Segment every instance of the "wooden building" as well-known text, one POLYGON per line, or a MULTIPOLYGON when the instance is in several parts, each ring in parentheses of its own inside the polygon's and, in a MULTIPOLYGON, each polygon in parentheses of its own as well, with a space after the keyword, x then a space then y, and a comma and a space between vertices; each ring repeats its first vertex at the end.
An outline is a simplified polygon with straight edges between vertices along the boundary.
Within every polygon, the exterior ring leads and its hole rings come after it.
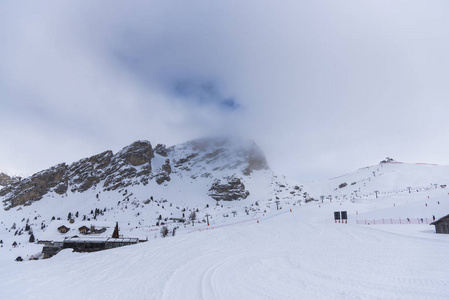
POLYGON ((168 219, 175 222, 184 223, 185 221, 185 219, 183 218, 170 218, 168 219))
POLYGON ((91 238, 87 238, 71 237, 64 240, 62 248, 72 248, 76 252, 91 252, 98 251, 120 247, 128 245, 137 244, 140 240, 137 238, 106 238, 108 237, 103 238, 99 237, 91 238))
POLYGON ((43 259, 45 259, 50 258, 58 253, 61 249, 60 247, 54 246, 44 246, 42 251, 43 255, 43 259))
POLYGON ((78 229, 81 234, 87 234, 89 230, 90 229, 86 226, 82 226, 78 228, 78 229))
POLYGON ((442 233, 449 234, 449 214, 445 216, 436 221, 433 222, 429 225, 435 225, 436 233, 442 233))
POLYGON ((69 228, 64 225, 63 225, 59 227, 58 226, 58 231, 61 233, 66 233, 71 229, 69 228))
POLYGON ((92 237, 85 237, 81 238, 77 236, 74 236, 69 238, 65 238, 64 241, 58 242, 46 241, 42 251, 44 259, 49 258, 55 255, 63 249, 71 248, 76 252, 92 252, 115 248, 130 245, 136 244, 140 242, 138 238, 124 238, 92 237))

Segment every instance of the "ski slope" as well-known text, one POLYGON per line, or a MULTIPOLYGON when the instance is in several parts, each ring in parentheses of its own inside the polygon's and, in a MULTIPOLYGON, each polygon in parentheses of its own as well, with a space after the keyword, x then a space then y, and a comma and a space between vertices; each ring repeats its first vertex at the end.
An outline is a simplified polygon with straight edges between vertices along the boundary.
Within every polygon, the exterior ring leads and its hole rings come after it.
MULTIPOLYGON (((449 246, 449 235, 436 235, 431 225, 384 225, 364 226, 353 224, 336 224, 330 219, 333 211, 342 208, 352 211, 366 204, 346 202, 342 205, 334 203, 296 207, 260 219, 214 229, 190 232, 169 238, 152 240, 133 246, 93 253, 75 253, 65 250, 49 260, 17 262, 9 261, 2 263, 0 275, 0 286, 4 299, 225 299, 449 299, 449 258, 446 253, 449 246)), ((448 198, 438 198, 448 210, 448 198)))
MULTIPOLYGON (((371 170, 359 171, 337 179, 334 184, 327 181, 304 185, 321 193, 331 194, 333 198, 310 202, 306 204, 286 201, 280 203, 281 209, 277 210, 273 201, 261 201, 259 210, 242 213, 246 202, 232 202, 228 206, 209 208, 216 213, 209 227, 204 223, 179 227, 175 237, 160 238, 157 231, 152 231, 148 242, 94 253, 75 253, 65 250, 48 260, 15 262, 11 259, 22 253, 31 253, 37 245, 24 243, 16 249, 5 244, 1 249, 0 279, 1 299, 394 299, 449 299, 449 235, 435 234, 434 226, 426 224, 403 224, 393 225, 381 224, 359 225, 357 220, 396 218, 439 218, 449 213, 449 188, 431 186, 427 176, 421 170, 424 166, 406 166, 409 170, 392 166, 389 170, 368 180, 371 170), (343 197, 340 189, 335 192, 335 183, 349 179, 362 183, 364 178, 369 184, 360 186, 359 197, 343 197), (334 223, 333 211, 348 211, 348 224, 334 223), (382 191, 377 198, 369 192, 373 187, 382 191), (232 210, 238 211, 237 216, 219 217, 232 210), (387 178, 391 185, 384 188, 380 183, 387 178), (401 186, 412 186, 414 191, 402 190, 401 186), (407 175, 390 178, 401 172, 407 175)), ((443 184, 446 179, 446 168, 437 167, 428 173, 435 178, 435 183, 443 184)), ((128 231, 129 234, 145 230, 128 231)), ((24 209, 33 209, 33 205, 24 209)))

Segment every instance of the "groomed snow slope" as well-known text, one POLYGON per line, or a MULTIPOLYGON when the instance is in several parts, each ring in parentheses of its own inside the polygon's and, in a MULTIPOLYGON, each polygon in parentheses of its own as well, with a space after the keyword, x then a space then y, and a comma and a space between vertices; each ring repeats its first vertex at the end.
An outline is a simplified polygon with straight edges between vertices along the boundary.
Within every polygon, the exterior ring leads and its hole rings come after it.
MULTIPOLYGON (((206 209, 199 199, 182 199, 191 207, 200 207, 201 219, 206 212, 212 215, 210 227, 203 222, 179 227, 175 237, 160 238, 158 227, 153 224, 158 213, 180 215, 175 203, 164 210, 155 201, 150 211, 142 210, 138 219, 131 205, 128 210, 114 209, 101 222, 112 227, 117 220, 121 225, 121 232, 128 236, 149 237, 149 242, 95 253, 74 253, 66 249, 48 260, 15 262, 14 258, 21 254, 25 259, 32 253, 40 253, 41 245, 27 243, 28 235, 12 236, 8 229, 16 213, 22 218, 29 216, 31 220, 36 211, 48 210, 46 218, 54 214, 66 216, 67 212, 78 209, 83 213, 90 208, 86 196, 61 202, 60 206, 50 197, 16 211, 4 211, 0 214, 4 228, 0 235, 5 240, 0 252, 0 299, 234 299, 449 299, 449 235, 435 233, 434 226, 426 224, 449 213, 449 189, 440 186, 448 183, 448 167, 404 164, 389 164, 366 168, 333 180, 304 185, 311 195, 332 195, 331 199, 310 202, 306 204, 288 200, 280 201, 281 210, 277 210, 271 195, 261 196, 259 206, 251 206, 252 201, 225 202, 223 207, 213 205, 206 209), (343 194, 344 189, 335 189, 341 181, 356 182, 358 195, 343 194), (334 223, 333 211, 348 211, 348 224, 334 223), (401 224, 387 226, 388 221, 402 220, 401 224), (20 241, 19 247, 11 247, 12 239, 20 241), (378 199, 369 191, 379 190, 378 199), (254 208, 246 215, 245 207, 254 208), (124 222, 136 218, 134 223, 124 222)), ((52 221, 39 238, 56 238, 59 234, 55 229, 61 221, 52 221)), ((95 201, 101 208, 107 203, 118 204, 107 194, 95 201)))
POLYGON ((409 189, 413 192, 419 192, 434 188, 444 184, 449 185, 449 166, 430 164, 419 164, 396 162, 383 163, 373 166, 362 168, 352 173, 328 180, 316 182, 304 185, 306 191, 311 195, 318 198, 322 195, 326 196, 331 195, 335 197, 341 197, 345 196, 346 199, 355 198, 375 198, 375 191, 379 191, 378 195, 394 194, 399 193, 409 193, 409 189), (346 186, 339 188, 340 184, 346 183, 346 186))
MULTIPOLYGON (((366 211, 377 217, 381 216, 369 208, 374 205, 371 201, 356 203, 346 201, 321 204, 315 203, 276 211, 261 217, 258 224, 254 218, 246 222, 208 230, 185 232, 174 237, 153 240, 133 246, 93 253, 74 253, 66 250, 47 260, 20 262, 4 261, 0 268, 0 285, 2 299, 449 299, 449 235, 435 234, 433 227, 426 224, 414 225, 356 225, 353 220, 359 217, 353 211, 366 211), (331 219, 334 210, 347 210, 350 214, 350 224, 335 224, 331 219)), ((440 201, 440 205, 428 208, 430 213, 449 210, 449 197, 446 190, 429 192, 433 202, 440 201)), ((381 201, 390 203, 389 210, 401 209, 390 204, 397 200, 386 197, 381 201)), ((426 200, 415 200, 422 208, 426 200)))

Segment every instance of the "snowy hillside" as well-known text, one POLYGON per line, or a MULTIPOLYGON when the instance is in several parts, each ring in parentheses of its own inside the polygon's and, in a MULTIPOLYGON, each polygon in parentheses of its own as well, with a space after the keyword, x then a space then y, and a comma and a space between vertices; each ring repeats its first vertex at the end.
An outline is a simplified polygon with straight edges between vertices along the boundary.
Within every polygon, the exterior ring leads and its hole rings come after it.
MULTIPOLYGON (((76 192, 61 196, 52 193, 29 205, 0 212, 1 221, 0 238, 4 240, 0 252, 0 287, 5 299, 60 299, 62 294, 64 299, 367 299, 449 299, 449 235, 437 234, 429 223, 449 213, 448 166, 389 163, 361 169, 353 173, 326 181, 305 184, 297 190, 283 178, 263 169, 243 177, 245 188, 252 192, 246 199, 234 201, 213 200, 200 185, 206 183, 201 176, 172 176, 169 186, 154 183, 133 185, 114 191, 100 191, 94 189, 81 193, 76 192), (38 256, 43 246, 27 242, 29 234, 15 235, 10 224, 16 222, 16 228, 24 228, 28 218, 37 239, 61 239, 72 235, 81 226, 104 226, 109 229, 103 234, 110 234, 115 222, 119 222, 121 235, 149 239, 145 243, 93 253, 74 253, 65 249, 51 259, 28 261, 31 255, 38 256), (348 224, 334 223, 334 211, 348 211, 348 224), (171 231, 176 228, 176 235, 162 238, 160 232, 162 221, 171 231), (61 234, 55 229, 63 223, 72 229, 66 234, 61 234), (67 222, 68 212, 80 214, 71 225, 67 222), (169 217, 182 218, 184 213, 186 223, 172 223, 169 217), (188 217, 194 210, 199 217, 192 223, 188 217), (89 211, 98 207, 102 212, 94 216, 89 211), (13 261, 20 254, 27 261, 21 262, 13 261), (14 240, 20 243, 17 248, 10 246, 14 240), (148 191, 155 192, 152 201, 148 191), (189 185, 198 182, 198 189, 189 185), (62 220, 51 220, 52 215, 62 220), (206 213, 211 223, 208 227, 206 213), (42 222, 47 226, 40 230, 42 222)), ((202 174, 202 161, 192 161, 187 174, 202 174)), ((183 158, 193 147, 185 145, 183 158)))
MULTIPOLYGON (((219 138, 207 138, 193 141, 167 148, 163 145, 157 145, 154 149, 148 141, 137 141, 116 154, 109 151, 81 160, 70 165, 62 164, 43 171, 6 186, 0 193, 5 209, 1 211, 0 238, 6 246, 17 242, 20 246, 27 245, 32 232, 36 240, 54 240, 59 241, 79 233, 77 229, 83 226, 90 227, 102 222, 109 228, 118 222, 123 236, 144 239, 158 236, 162 225, 174 227, 190 225, 192 211, 196 216, 194 222, 205 223, 208 217, 213 224, 224 223, 227 217, 242 218, 271 209, 257 204, 267 202, 274 206, 277 199, 298 204, 302 198, 301 188, 281 176, 277 176, 270 170, 262 152, 253 142, 244 140, 219 138), (60 234, 56 229, 63 224, 71 229, 65 234, 60 234), (180 219, 184 220, 186 225, 178 223, 180 219), (69 225, 70 217, 75 222, 69 225)), ((11 260, 20 255, 38 257, 41 246, 37 250, 23 251, 17 255, 12 252, 0 256, 0 260, 11 260)))
MULTIPOLYGON (((375 225, 335 224, 330 219, 334 210, 344 209, 350 211, 369 209, 372 203, 356 203, 346 202, 341 206, 337 203, 330 203, 320 207, 316 204, 292 208, 292 212, 284 207, 280 214, 273 213, 259 219, 259 224, 255 219, 242 223, 237 222, 221 227, 216 226, 204 231, 190 231, 165 239, 152 239, 147 243, 94 253, 73 253, 67 249, 50 259, 17 263, 10 261, 2 262, 0 277, 0 286, 3 296, 8 299, 60 299, 61 295, 66 299, 309 299, 447 299, 449 295, 448 256, 449 238, 445 235, 436 235, 430 225, 375 225)), ((447 194, 434 197, 444 203, 444 210, 449 210, 447 194)))
POLYGON ((409 193, 421 192, 431 189, 436 189, 449 184, 449 166, 440 166, 432 164, 415 164, 396 162, 390 162, 388 163, 381 163, 375 166, 367 167, 358 170, 352 173, 325 181, 316 182, 304 185, 308 192, 313 196, 319 198, 322 196, 328 197, 330 194, 334 197, 349 199, 369 198, 376 197, 376 190, 378 195, 409 193))

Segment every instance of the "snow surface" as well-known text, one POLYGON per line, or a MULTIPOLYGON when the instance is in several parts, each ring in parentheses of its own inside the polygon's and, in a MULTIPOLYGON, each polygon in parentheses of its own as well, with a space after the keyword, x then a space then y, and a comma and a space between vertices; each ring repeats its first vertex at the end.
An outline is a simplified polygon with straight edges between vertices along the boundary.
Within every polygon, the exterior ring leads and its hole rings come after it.
MULTIPOLYGON (((303 188, 318 200, 321 194, 332 197, 307 203, 283 200, 278 211, 272 195, 263 194, 270 182, 261 172, 261 194, 247 201, 224 202, 206 208, 204 200, 199 193, 197 199, 180 199, 172 205, 156 201, 136 207, 132 202, 143 198, 145 189, 130 197, 128 210, 117 204, 116 194, 103 192, 97 201, 99 209, 106 205, 114 207, 98 220, 82 221, 77 219, 74 225, 64 221, 68 211, 86 214, 92 209, 92 200, 96 195, 78 194, 62 199, 49 197, 19 210, 1 211, 0 237, 4 242, 0 250, 0 299, 269 299, 449 299, 449 235, 435 234, 434 226, 426 224, 449 213, 449 189, 440 186, 449 182, 449 167, 403 164, 383 164, 368 168, 328 181, 305 184, 303 188), (14 221, 23 228, 22 218, 28 216, 32 222, 37 213, 43 215, 35 221, 34 227, 44 220, 49 223, 44 232, 35 229, 37 239, 63 239, 66 235, 59 234, 55 229, 60 223, 78 226, 94 224, 112 227, 118 220, 123 236, 149 238, 149 242, 93 253, 74 253, 66 249, 48 260, 14 262, 19 254, 25 259, 40 253, 41 245, 27 243, 28 235, 14 236, 8 230, 14 221), (158 215, 179 217, 182 208, 199 209, 200 222, 206 213, 212 214, 210 227, 204 222, 179 226, 175 237, 161 238, 155 220, 158 215), (394 219, 424 219, 424 224, 379 224, 361 225, 356 221, 394 219), (348 211, 349 224, 334 223, 333 211, 348 211), (63 220, 47 221, 53 215, 61 216, 63 220), (13 240, 20 242, 19 248, 10 247, 13 240), (349 184, 344 188, 337 188, 342 181, 349 184), (377 199, 374 193, 375 189, 379 191, 377 199), (253 203, 260 198, 258 206, 253 203)), ((166 193, 176 193, 176 184, 166 193)), ((177 224, 168 224, 171 230, 177 224)))

